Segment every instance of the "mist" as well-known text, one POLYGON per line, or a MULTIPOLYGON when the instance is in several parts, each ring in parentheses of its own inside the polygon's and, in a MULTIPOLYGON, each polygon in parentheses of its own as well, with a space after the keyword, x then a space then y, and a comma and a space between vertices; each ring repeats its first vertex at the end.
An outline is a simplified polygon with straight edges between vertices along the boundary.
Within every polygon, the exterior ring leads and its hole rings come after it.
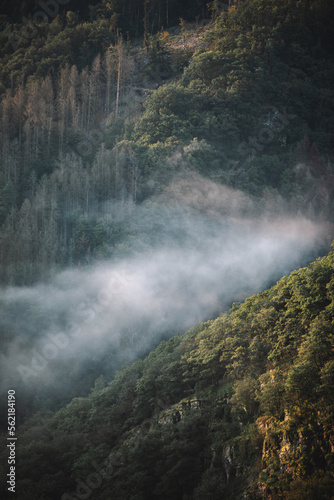
POLYGON ((102 373, 110 378, 119 368, 145 354, 164 339, 220 314, 232 304, 270 286, 284 275, 312 260, 324 240, 327 229, 325 225, 308 219, 300 215, 289 216, 266 209, 260 216, 252 200, 242 193, 207 181, 198 183, 198 178, 190 181, 180 189, 180 183, 173 184, 151 204, 139 208, 132 214, 131 223, 142 241, 150 240, 139 252, 116 262, 103 261, 82 269, 69 269, 58 274, 50 283, 27 287, 13 287, 0 290, 0 299, 5 311, 0 322, 1 331, 6 333, 1 360, 1 393, 18 386, 34 393, 47 390, 49 394, 67 391, 68 397, 85 392, 80 382, 85 377, 91 377, 91 382, 102 373))

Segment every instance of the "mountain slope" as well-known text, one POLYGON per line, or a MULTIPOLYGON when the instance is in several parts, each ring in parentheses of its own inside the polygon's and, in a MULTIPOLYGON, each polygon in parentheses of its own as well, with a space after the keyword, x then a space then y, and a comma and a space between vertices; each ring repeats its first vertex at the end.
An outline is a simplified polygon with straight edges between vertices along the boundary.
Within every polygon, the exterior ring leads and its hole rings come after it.
MULTIPOLYGON (((207 1, 146 0, 104 1, 81 6, 82 2, 69 3, 30 39, 21 39, 25 23, 19 17, 41 2, 15 3, 15 19, 1 17, 0 190, 0 283, 7 287, 1 293, 1 361, 15 359, 16 348, 32 367, 36 361, 34 346, 44 347, 46 332, 67 332, 69 316, 84 325, 83 353, 73 345, 63 351, 65 364, 56 356, 47 367, 62 375, 54 393, 46 390, 48 380, 32 394, 18 385, 17 497, 21 500, 70 500, 76 498, 131 500, 217 500, 223 498, 332 499, 334 456, 333 424, 334 378, 333 341, 334 253, 280 279, 276 286, 251 297, 213 321, 205 322, 160 344, 147 356, 115 373, 116 366, 149 350, 143 338, 168 338, 175 330, 173 311, 161 301, 152 313, 146 300, 141 325, 115 297, 119 283, 112 275, 111 290, 84 281, 96 265, 102 274, 128 257, 152 255, 160 244, 172 261, 175 247, 186 249, 183 257, 196 264, 198 273, 180 275, 177 266, 166 281, 167 266, 160 268, 149 294, 169 286, 171 295, 179 286, 193 302, 184 315, 187 326, 212 315, 194 316, 197 296, 213 301, 200 284, 205 267, 190 258, 190 248, 203 248, 203 260, 216 256, 225 259, 222 249, 242 246, 247 277, 255 274, 247 239, 229 239, 221 229, 227 222, 245 228, 256 239, 260 224, 278 239, 286 233, 274 230, 285 217, 311 221, 311 227, 319 226, 324 247, 332 237, 334 191, 333 146, 334 111, 333 4, 330 0, 252 0, 209 3, 212 21, 204 27, 199 25, 208 16, 207 1), (60 306, 52 304, 46 292, 51 289, 58 279, 60 306), (131 318, 120 331, 113 327, 123 315, 131 318), (5 308, 17 291, 23 300, 5 308), (63 305, 72 290, 78 302, 63 305), (40 289, 44 300, 28 301, 30 292, 36 298, 40 289), (62 382, 69 391, 54 397, 62 382), (99 324, 107 342, 98 343, 99 324), (114 377, 107 383, 100 374, 114 377), (72 267, 68 275, 57 272, 72 267), (88 289, 80 290, 82 279, 88 289)), ((5 492, 8 467, 7 434, 1 437, 1 487, 5 492)), ((256 276, 248 286, 231 272, 237 297, 252 289, 256 276)), ((282 276, 289 263, 281 260, 267 280, 280 268, 282 276)), ((262 251, 275 256, 281 247, 263 247, 262 251)), ((316 243, 307 247, 315 255, 324 254, 316 243)))
POLYGON ((121 370, 107 387, 100 377, 89 398, 77 398, 64 408, 54 414, 37 413, 21 427, 18 437, 20 444, 18 459, 21 465, 18 489, 20 499, 76 498, 85 488, 91 489, 91 498, 106 499, 172 499, 237 498, 247 491, 247 498, 329 498, 333 487, 333 464, 334 338, 334 252, 282 279, 273 287, 233 306, 228 313, 160 344, 149 356, 121 370))
MULTIPOLYGON (((40 280, 47 280, 58 270, 70 265, 85 265, 104 258, 114 258, 118 245, 127 245, 133 238, 126 229, 133 204, 139 205, 159 195, 180 171, 192 170, 218 183, 245 191, 255 197, 259 204, 269 201, 292 213, 300 211, 311 218, 333 220, 334 178, 332 165, 334 100, 333 94, 334 66, 331 45, 333 26, 328 20, 331 14, 331 3, 326 0, 276 3, 268 0, 250 0, 221 14, 207 27, 183 22, 167 30, 158 25, 146 40, 124 40, 110 18, 108 3, 91 23, 56 18, 27 46, 21 47, 2 63, 4 90, 1 103, 0 144, 2 159, 0 173, 0 216, 1 230, 0 279, 3 284, 27 285, 40 280)), ((156 3, 150 12, 154 20, 156 3)))

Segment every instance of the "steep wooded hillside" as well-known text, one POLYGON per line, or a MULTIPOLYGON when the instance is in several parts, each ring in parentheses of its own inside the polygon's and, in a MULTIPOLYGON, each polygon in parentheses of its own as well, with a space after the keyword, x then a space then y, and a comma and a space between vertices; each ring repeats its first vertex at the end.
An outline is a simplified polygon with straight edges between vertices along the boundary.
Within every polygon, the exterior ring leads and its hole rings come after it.
POLYGON ((184 334, 163 342, 145 358, 119 371, 107 386, 101 376, 88 398, 74 398, 67 406, 53 414, 41 410, 23 424, 18 432, 20 475, 17 492, 20 499, 71 499, 86 494, 95 499, 188 499, 249 498, 330 499, 333 491, 333 400, 334 252, 321 259, 283 278, 274 287, 233 306, 231 310, 215 320, 200 324, 184 334))
MULTIPOLYGON (((333 219, 332 205, 334 188, 332 161, 333 149, 333 91, 334 69, 332 51, 333 27, 331 22, 332 4, 326 1, 310 2, 254 0, 243 3, 220 14, 212 6, 216 21, 208 26, 200 26, 202 14, 199 3, 194 14, 198 24, 181 19, 179 26, 167 30, 160 15, 160 24, 145 32, 147 37, 136 42, 113 24, 103 8, 92 22, 68 21, 58 16, 47 24, 44 32, 33 37, 27 46, 23 44, 3 59, 2 69, 4 89, 1 104, 1 132, 0 212, 1 232, 0 279, 3 284, 26 284, 48 279, 58 270, 69 265, 84 265, 117 254, 117 244, 127 245, 134 235, 125 230, 132 204, 138 205, 161 193, 177 173, 185 169, 192 170, 219 183, 243 190, 265 203, 269 201, 292 213, 301 212, 312 218, 333 219)), ((151 2, 144 2, 151 23, 158 18, 151 2)), ((8 25, 2 33, 8 38, 8 25)))
POLYGON ((332 0, 239 0, 226 2, 160 0, 40 1, 2 3, 0 32, 0 315, 1 409, 1 492, 8 493, 7 390, 17 390, 17 499, 22 500, 68 500, 89 498, 103 500, 214 500, 224 498, 317 500, 334 498, 334 441, 333 430, 334 372, 333 349, 334 252, 327 254, 334 235, 334 139, 334 13, 332 0))

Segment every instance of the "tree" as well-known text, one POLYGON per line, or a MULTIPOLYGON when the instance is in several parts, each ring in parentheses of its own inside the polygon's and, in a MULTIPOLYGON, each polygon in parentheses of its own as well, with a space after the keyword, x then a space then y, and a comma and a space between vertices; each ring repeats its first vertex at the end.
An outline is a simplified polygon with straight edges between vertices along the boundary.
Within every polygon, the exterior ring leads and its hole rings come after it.
POLYGON ((17 192, 12 181, 8 180, 4 186, 0 190, 0 219, 3 223, 7 215, 12 209, 16 207, 17 197, 17 192))
POLYGON ((71 67, 69 78, 69 87, 68 98, 71 115, 70 123, 74 129, 78 129, 80 122, 80 104, 79 100, 80 94, 80 78, 78 70, 76 64, 71 67))
POLYGON ((112 90, 114 83, 114 75, 115 71, 113 59, 110 51, 106 51, 104 55, 103 63, 105 78, 105 103, 104 110, 107 115, 111 112, 112 100, 112 96, 113 92, 112 90))
POLYGON ((69 124, 69 112, 70 108, 68 104, 69 89, 70 73, 70 69, 67 63, 64 68, 61 69, 58 83, 57 94, 57 112, 59 128, 59 153, 61 157, 65 151, 65 133, 67 128, 69 124))

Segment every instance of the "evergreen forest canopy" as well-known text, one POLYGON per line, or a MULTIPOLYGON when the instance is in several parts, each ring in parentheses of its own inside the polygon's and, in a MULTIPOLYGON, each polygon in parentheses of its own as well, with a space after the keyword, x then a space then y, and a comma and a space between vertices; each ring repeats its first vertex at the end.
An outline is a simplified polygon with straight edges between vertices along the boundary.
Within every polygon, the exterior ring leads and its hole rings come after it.
MULTIPOLYGON (((163 342, 146 357, 119 371, 108 385, 101 375, 88 397, 76 397, 66 406, 54 413, 41 409, 20 427, 18 435, 20 446, 17 451, 20 474, 17 491, 20 499, 44 498, 69 500, 85 494, 97 499, 180 499, 239 498, 242 494, 249 498, 330 499, 333 491, 333 312, 334 252, 282 279, 271 289, 253 296, 216 319, 198 325, 184 334, 163 342)), ((2 460, 6 459, 6 436, 1 440, 2 460)))
MULTIPOLYGON (((21 500, 86 498, 127 500, 248 498, 331 499, 334 485, 333 474, 333 253, 320 258, 269 288, 278 278, 328 252, 333 233, 334 27, 334 6, 330 0, 247 0, 238 2, 155 0, 85 2, 3 2, 0 21, 0 155, 0 283, 2 382, 14 358, 20 363, 22 380, 15 380, 18 402, 17 496, 21 500), (133 295, 129 298, 142 313, 135 321, 122 297, 128 270, 123 273, 123 262, 141 262, 140 270, 150 269, 153 289, 132 281, 133 295), (41 351, 40 337, 47 332, 56 335, 61 327, 66 333, 56 341, 65 358, 57 357, 45 367, 36 354, 28 368, 22 361, 31 348, 41 351), (109 266, 119 274, 110 292, 102 283, 109 266), (48 390, 53 369, 68 391, 48 390), (30 383, 32 370, 40 370, 46 386, 30 383), (65 343, 81 334, 79 349, 75 355, 65 343), (235 301, 253 295, 214 319, 193 325, 223 312, 235 301), (144 267, 152 255, 153 266, 158 256, 163 269, 144 267), (66 300, 77 315, 63 315, 66 300), (78 334, 71 324, 79 319, 85 323, 78 334), (118 298, 107 314, 106 306, 117 290, 118 298), (79 288, 95 285, 86 295, 79 288), (169 267, 167 253, 177 267, 169 267)), ((1 446, 1 467, 7 472, 6 421, 1 446)), ((1 489, 6 492, 6 479, 2 479, 1 489)))
MULTIPOLYGON (((200 2, 191 10, 185 2, 180 12, 195 21, 187 23, 182 17, 179 28, 163 29, 162 2, 138 2, 138 33, 145 32, 144 38, 130 39, 129 11, 136 12, 127 2, 95 5, 90 9, 91 21, 80 22, 79 14, 64 7, 30 38, 24 38, 19 25, 6 19, 3 26, 2 65, 0 209, 1 233, 0 279, 3 284, 30 284, 36 280, 47 279, 64 266, 89 263, 94 259, 116 257, 121 243, 122 254, 136 243, 127 230, 127 216, 133 204, 142 204, 160 194, 177 172, 189 169, 215 181, 245 191, 261 203, 269 200, 294 213, 300 211, 310 217, 332 218, 333 176, 332 172, 333 80, 331 3, 323 0, 318 2, 246 2, 219 15, 219 9, 214 2, 209 9, 217 21, 207 27, 199 26, 204 7, 200 2)), ((168 2, 170 12, 177 12, 176 2, 168 2)))

